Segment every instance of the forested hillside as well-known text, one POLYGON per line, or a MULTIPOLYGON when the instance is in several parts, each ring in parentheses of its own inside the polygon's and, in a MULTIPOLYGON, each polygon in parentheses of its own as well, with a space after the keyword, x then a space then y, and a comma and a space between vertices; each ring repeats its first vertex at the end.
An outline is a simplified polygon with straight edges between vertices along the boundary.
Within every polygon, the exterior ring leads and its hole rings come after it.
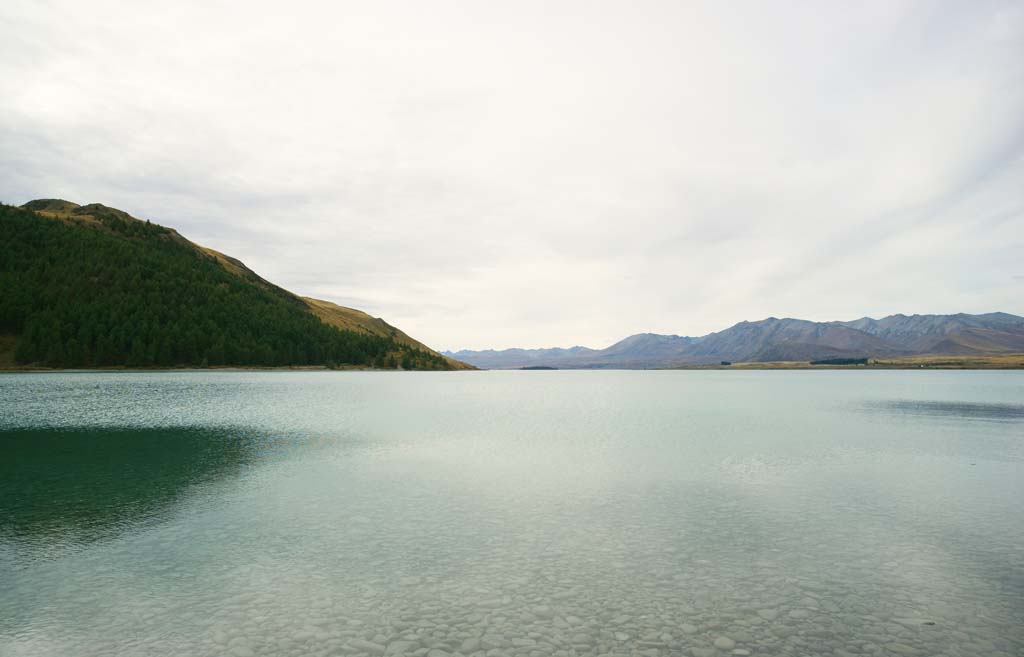
POLYGON ((295 366, 302 365, 400 367, 407 369, 449 369, 452 364, 437 354, 386 337, 331 327, 312 314, 303 300, 254 276, 248 277, 227 271, 216 256, 206 253, 171 230, 102 206, 38 204, 30 209, 0 205, 0 335, 15 336, 15 362, 53 367, 162 366, 295 366))

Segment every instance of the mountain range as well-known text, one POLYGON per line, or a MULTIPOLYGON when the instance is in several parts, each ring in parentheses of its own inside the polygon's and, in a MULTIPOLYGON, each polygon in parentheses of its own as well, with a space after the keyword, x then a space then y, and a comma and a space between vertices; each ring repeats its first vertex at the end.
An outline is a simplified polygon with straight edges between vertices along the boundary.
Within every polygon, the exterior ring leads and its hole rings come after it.
POLYGON ((798 319, 772 317, 757 321, 744 321, 724 330, 699 337, 645 333, 630 336, 604 349, 582 347, 539 349, 519 349, 443 352, 446 356, 486 369, 514 369, 526 367, 644 369, 741 362, 805 361, 844 358, 877 358, 937 355, 965 356, 1024 352, 1024 317, 1000 312, 982 314, 920 315, 897 314, 878 319, 866 317, 850 321, 817 322, 798 319))
POLYGON ((633 335, 601 350, 586 347, 436 352, 380 318, 323 300, 297 295, 264 279, 235 258, 187 240, 175 231, 100 204, 81 205, 58 199, 40 199, 18 207, 0 205, 0 366, 83 367, 158 367, 220 365, 289 366, 322 365, 413 369, 520 368, 663 368, 706 365, 861 358, 897 358, 932 355, 975 356, 1024 353, 1024 318, 1010 314, 893 315, 879 319, 820 322, 789 318, 742 322, 724 330, 699 337, 645 333, 633 335))

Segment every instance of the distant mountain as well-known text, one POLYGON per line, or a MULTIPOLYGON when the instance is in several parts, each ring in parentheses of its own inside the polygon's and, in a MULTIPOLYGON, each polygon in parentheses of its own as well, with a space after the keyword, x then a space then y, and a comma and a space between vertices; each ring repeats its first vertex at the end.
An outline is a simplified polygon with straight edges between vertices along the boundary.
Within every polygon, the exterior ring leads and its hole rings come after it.
POLYGON ((174 230, 134 218, 123 211, 98 204, 81 206, 58 198, 32 201, 19 208, 0 204, 0 366, 25 365, 60 367, 251 365, 256 366, 321 365, 416 369, 464 369, 470 367, 437 353, 381 319, 325 301, 298 296, 263 279, 234 258, 190 242, 174 230))
POLYGON ((465 354, 471 356, 476 361, 473 366, 486 369, 496 369, 517 368, 534 365, 556 366, 552 364, 575 362, 589 354, 599 353, 598 351, 584 347, 577 346, 570 348, 532 349, 508 349, 499 351, 491 350, 474 351, 466 350, 455 352, 446 351, 440 352, 446 356, 464 362, 459 354, 465 354))
POLYGON ((843 324, 880 338, 891 344, 919 353, 927 353, 951 355, 1021 351, 1021 317, 1005 313, 996 312, 977 315, 962 314, 948 315, 894 315, 878 320, 863 318, 843 324))
POLYGON ((753 322, 741 322, 725 330, 698 337, 644 333, 631 336, 604 349, 575 348, 525 350, 521 349, 445 352, 449 356, 482 368, 507 369, 529 366, 546 366, 562 368, 655 368, 735 362, 808 361, 835 358, 894 357, 920 355, 976 355, 1024 352, 1024 318, 1006 313, 988 313, 979 315, 894 315, 880 319, 863 318, 846 322, 815 322, 797 319, 773 317, 753 322))

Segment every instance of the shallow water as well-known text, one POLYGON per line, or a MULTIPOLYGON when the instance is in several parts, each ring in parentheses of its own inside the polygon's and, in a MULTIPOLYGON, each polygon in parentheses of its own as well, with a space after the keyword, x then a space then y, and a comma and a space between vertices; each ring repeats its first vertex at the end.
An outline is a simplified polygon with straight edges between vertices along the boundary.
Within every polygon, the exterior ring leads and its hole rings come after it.
POLYGON ((1024 639, 1024 372, 693 371, 603 372, 540 371, 449 373, 91 373, 0 375, 0 655, 392 655, 491 657, 802 655, 1022 655, 1024 639))

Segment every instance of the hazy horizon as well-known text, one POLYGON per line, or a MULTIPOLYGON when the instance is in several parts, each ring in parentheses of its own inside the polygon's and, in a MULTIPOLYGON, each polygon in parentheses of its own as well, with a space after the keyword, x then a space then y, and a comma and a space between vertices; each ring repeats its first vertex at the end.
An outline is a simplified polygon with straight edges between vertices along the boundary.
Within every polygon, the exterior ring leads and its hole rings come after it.
POLYGON ((171 6, 11 1, 0 7, 6 37, 0 50, 0 200, 17 205, 38 197, 102 203, 177 229, 189 239, 237 257, 265 278, 288 289, 370 312, 438 350, 606 346, 635 333, 700 335, 771 316, 824 321, 902 314, 1024 312, 1024 5, 1015 2, 741 3, 414 3, 253 3, 243 14, 227 3, 182 2, 171 6))

